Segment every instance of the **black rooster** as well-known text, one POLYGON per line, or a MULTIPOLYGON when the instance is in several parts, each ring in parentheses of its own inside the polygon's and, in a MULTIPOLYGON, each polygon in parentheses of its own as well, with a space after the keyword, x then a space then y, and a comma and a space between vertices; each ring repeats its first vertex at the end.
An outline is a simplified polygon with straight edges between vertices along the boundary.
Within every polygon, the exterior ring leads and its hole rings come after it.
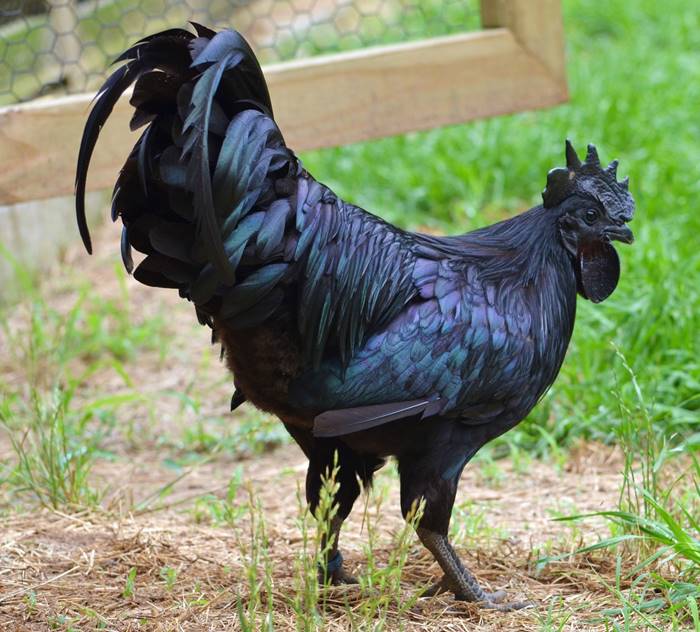
POLYGON ((141 40, 117 59, 125 62, 104 84, 90 114, 81 143, 76 182, 77 219, 86 249, 92 250, 83 206, 88 164, 100 130, 120 95, 134 82, 132 129, 147 125, 118 177, 111 216, 123 218, 122 257, 127 270, 132 271, 132 247, 148 256, 132 273, 141 283, 178 289, 181 296, 193 302, 199 319, 222 344, 236 384, 232 408, 245 400, 278 416, 309 459, 306 492, 312 511, 317 506, 322 475, 337 456, 339 467, 338 513, 332 524, 332 549, 324 571, 333 583, 348 582, 337 546, 339 530, 361 490, 388 456, 397 456, 404 516, 419 498, 426 502, 417 535, 445 572, 431 593, 449 589, 459 598, 502 609, 502 593, 484 593, 446 539, 461 469, 485 443, 516 425, 528 414, 557 376, 574 326, 577 293, 594 302, 602 301, 616 288, 620 263, 610 240, 633 241, 626 223, 632 219, 634 204, 626 181, 616 181, 616 161, 603 170, 592 145, 583 164, 567 141, 567 167, 550 171, 542 205, 495 225, 460 236, 436 237, 406 232, 342 200, 303 169, 276 126, 265 81, 255 55, 239 33, 228 30, 217 33, 195 24, 196 35, 176 28, 141 40))

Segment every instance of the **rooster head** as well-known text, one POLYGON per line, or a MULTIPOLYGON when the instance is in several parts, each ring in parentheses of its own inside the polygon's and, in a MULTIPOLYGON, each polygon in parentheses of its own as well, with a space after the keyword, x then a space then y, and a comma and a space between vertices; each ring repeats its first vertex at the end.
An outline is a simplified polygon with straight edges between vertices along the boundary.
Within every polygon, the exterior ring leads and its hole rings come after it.
POLYGON ((606 299, 614 290, 619 280, 620 266, 617 252, 610 242, 615 240, 631 244, 633 240, 633 233, 626 225, 633 217, 635 205, 634 200, 628 190, 628 178, 617 182, 617 160, 602 169, 595 145, 589 145, 585 161, 581 162, 571 143, 567 139, 566 144, 567 167, 551 169, 543 195, 544 207, 557 212, 559 229, 563 244, 572 257, 577 277, 578 291, 585 298, 597 303, 606 299))

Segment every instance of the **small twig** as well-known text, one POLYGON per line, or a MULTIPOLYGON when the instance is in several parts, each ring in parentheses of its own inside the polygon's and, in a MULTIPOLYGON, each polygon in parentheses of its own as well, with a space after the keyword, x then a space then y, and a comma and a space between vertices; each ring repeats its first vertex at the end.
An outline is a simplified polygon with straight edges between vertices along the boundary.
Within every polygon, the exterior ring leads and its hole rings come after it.
POLYGON ((81 519, 81 516, 86 516, 90 513, 87 509, 74 514, 68 514, 54 508, 49 508, 49 512, 61 517, 74 523, 76 523, 82 526, 93 526, 91 523, 81 519))

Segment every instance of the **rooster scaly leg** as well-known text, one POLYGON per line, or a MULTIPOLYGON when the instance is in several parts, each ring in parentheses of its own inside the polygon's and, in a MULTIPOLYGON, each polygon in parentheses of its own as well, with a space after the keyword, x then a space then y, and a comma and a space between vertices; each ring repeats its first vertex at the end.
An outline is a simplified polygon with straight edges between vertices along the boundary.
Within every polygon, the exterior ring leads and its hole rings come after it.
POLYGON ((529 603, 501 604, 505 596, 504 591, 486 592, 474 576, 463 564, 451 545, 447 536, 452 509, 455 499, 458 481, 465 462, 464 451, 457 440, 460 436, 452 431, 452 424, 445 422, 439 429, 437 419, 432 426, 434 441, 426 440, 423 452, 402 455, 398 458, 401 484, 401 507, 404 517, 409 516, 413 508, 422 500, 424 504, 423 513, 416 530, 421 543, 432 553, 444 573, 444 577, 423 595, 430 596, 443 592, 452 592, 456 599, 481 603, 483 607, 501 610, 510 610, 525 607, 529 603))
POLYGON ((472 573, 464 566, 448 540, 447 536, 419 527, 417 533, 422 543, 433 555, 444 572, 443 578, 424 593, 424 596, 430 596, 444 592, 452 592, 456 599, 483 603, 485 607, 509 610, 525 607, 528 603, 501 604, 506 595, 505 591, 488 592, 483 590, 472 573))

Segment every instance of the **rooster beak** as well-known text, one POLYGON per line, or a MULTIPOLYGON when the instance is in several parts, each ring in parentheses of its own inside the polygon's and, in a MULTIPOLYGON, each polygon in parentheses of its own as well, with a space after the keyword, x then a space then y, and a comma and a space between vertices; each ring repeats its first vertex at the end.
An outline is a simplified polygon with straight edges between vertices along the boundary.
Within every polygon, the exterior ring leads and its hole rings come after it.
POLYGON ((607 228, 604 233, 609 240, 614 240, 629 244, 633 243, 634 239, 633 232, 625 225, 618 225, 607 228))

